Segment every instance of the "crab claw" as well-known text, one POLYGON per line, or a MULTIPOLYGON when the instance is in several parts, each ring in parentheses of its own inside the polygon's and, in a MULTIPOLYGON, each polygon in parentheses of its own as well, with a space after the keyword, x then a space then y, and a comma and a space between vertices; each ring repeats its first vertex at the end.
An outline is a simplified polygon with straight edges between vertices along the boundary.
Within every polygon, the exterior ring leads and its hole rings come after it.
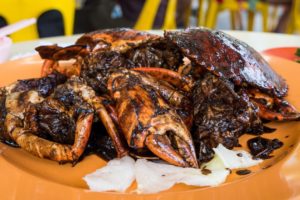
POLYGON ((151 127, 147 131, 148 136, 146 138, 145 144, 154 154, 171 164, 183 167, 192 167, 197 168, 198 166, 197 160, 195 154, 193 143, 191 138, 189 132, 184 124, 178 116, 176 116, 174 112, 170 112, 170 113, 163 115, 157 117, 152 119, 151 127))
POLYGON ((191 135, 187 127, 179 115, 165 101, 160 94, 158 90, 146 81, 145 82, 146 75, 142 73, 138 73, 134 71, 123 69, 115 72, 111 75, 108 81, 108 88, 112 97, 116 103, 116 110, 120 127, 126 139, 129 146, 134 149, 142 149, 146 147, 153 153, 162 159, 172 164, 183 167, 198 167, 195 151, 191 135))

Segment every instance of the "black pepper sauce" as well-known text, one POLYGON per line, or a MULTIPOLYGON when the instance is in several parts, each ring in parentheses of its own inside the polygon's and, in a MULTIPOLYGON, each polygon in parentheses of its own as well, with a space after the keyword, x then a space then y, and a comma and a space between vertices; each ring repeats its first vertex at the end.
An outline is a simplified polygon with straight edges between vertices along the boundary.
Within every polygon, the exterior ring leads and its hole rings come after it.
POLYGON ((251 173, 251 170, 245 169, 241 170, 236 171, 236 174, 239 175, 246 175, 251 173))
POLYGON ((249 148, 252 155, 256 158, 267 159, 273 157, 269 155, 275 150, 283 146, 283 142, 277 139, 269 139, 258 136, 247 141, 247 144, 249 148))

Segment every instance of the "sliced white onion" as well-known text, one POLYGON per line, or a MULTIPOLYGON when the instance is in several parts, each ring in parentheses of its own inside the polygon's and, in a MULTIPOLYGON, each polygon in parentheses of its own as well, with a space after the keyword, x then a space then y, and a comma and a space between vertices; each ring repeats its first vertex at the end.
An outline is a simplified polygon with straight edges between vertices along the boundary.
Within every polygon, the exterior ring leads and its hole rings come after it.
POLYGON ((170 188, 177 183, 183 183, 187 185, 198 186, 215 186, 224 182, 229 173, 225 168, 217 170, 211 170, 211 174, 203 175, 200 169, 190 168, 186 168, 178 167, 171 165, 167 164, 155 163, 148 161, 144 159, 138 159, 135 166, 136 179, 138 188, 137 189, 137 193, 156 193, 170 188))
POLYGON ((120 159, 115 159, 108 162, 107 165, 101 168, 90 174, 89 174, 82 178, 85 180, 89 187, 91 191, 101 192, 102 191, 113 191, 124 192, 131 185, 135 178, 135 160, 128 156, 126 156, 120 159))
POLYGON ((258 164, 262 162, 262 160, 260 159, 254 160, 251 155, 247 152, 243 150, 230 150, 226 148, 221 144, 220 144, 216 147, 218 148, 213 148, 214 151, 217 157, 218 156, 220 158, 226 168, 233 169, 250 167, 258 164))
POLYGON ((155 193, 166 190, 170 188, 177 183, 182 183, 193 186, 216 186, 226 181, 226 179, 229 174, 229 169, 244 168, 259 164, 263 160, 254 160, 248 152, 241 150, 230 150, 226 148, 220 143, 218 147, 213 149, 215 152, 215 157, 209 162, 204 164, 201 169, 189 168, 184 168, 171 165, 164 163, 156 163, 143 159, 139 159, 135 162, 132 158, 127 156, 120 159, 111 160, 106 166, 84 177, 85 180, 92 191, 115 191, 124 192, 132 183, 136 178, 137 186, 137 193, 155 193), (200 171, 204 168, 207 169, 209 173, 205 175, 200 171))

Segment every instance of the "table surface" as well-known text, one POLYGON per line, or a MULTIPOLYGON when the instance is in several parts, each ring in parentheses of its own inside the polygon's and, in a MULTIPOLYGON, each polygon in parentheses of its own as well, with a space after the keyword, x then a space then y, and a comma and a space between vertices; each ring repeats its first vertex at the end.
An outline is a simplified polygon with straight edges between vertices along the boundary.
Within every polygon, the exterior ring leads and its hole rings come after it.
MULTIPOLYGON (((298 35, 279 34, 275 33, 256 32, 240 31, 223 31, 247 43, 258 51, 262 51, 270 48, 279 47, 300 47, 300 36, 298 35)), ((54 37, 25 42, 15 43, 12 48, 11 53, 11 57, 21 56, 25 54, 29 55, 34 53, 34 48, 40 45, 47 44, 55 43, 64 46, 73 44, 76 40, 76 39, 80 37, 80 34, 76 35, 64 37, 54 37)), ((162 35, 163 31, 149 31, 158 34, 162 35)))

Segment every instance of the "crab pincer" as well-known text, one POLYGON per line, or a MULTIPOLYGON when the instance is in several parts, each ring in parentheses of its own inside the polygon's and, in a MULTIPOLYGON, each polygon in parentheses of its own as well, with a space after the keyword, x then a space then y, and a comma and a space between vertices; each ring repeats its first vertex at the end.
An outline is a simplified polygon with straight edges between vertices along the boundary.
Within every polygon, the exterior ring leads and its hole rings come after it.
POLYGON ((116 109, 120 127, 130 148, 139 149, 147 147, 150 151, 162 159, 174 165, 185 167, 198 167, 194 146, 190 132, 181 118, 164 100, 156 89, 143 81, 145 74, 124 69, 115 72, 111 75, 108 81, 108 88, 112 97, 116 102, 116 109))

